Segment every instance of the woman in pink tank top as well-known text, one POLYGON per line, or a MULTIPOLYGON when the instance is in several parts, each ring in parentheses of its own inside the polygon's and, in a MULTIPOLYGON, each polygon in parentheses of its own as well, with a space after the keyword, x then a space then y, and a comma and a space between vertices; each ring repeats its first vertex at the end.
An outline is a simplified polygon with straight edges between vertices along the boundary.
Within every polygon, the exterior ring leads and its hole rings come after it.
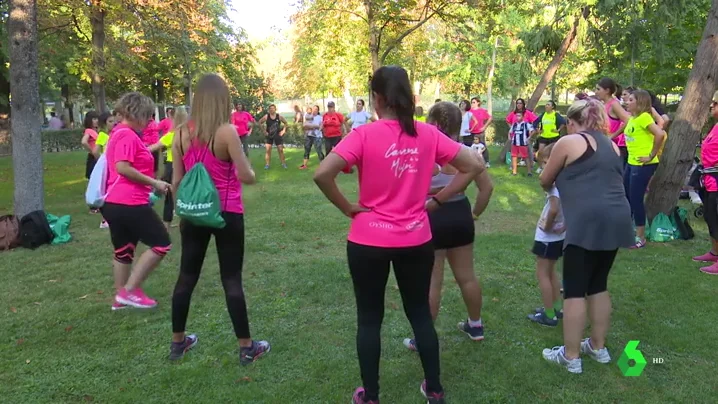
POLYGON ((608 116, 608 131, 607 135, 617 144, 621 153, 621 157, 624 163, 624 169, 627 162, 628 154, 623 131, 630 116, 621 105, 618 98, 622 96, 623 90, 612 78, 602 78, 597 84, 595 89, 596 95, 604 104, 605 110, 608 116))
POLYGON ((202 227, 183 220, 180 225, 182 247, 179 277, 174 290, 172 301, 172 323, 173 333, 169 359, 178 360, 197 343, 197 335, 187 335, 185 331, 192 293, 198 281, 210 239, 214 235, 222 283, 225 293, 228 310, 239 345, 240 364, 250 364, 271 349, 267 341, 255 341, 251 339, 245 297, 242 282, 245 231, 243 218, 242 189, 241 183, 255 184, 255 175, 243 151, 236 127, 230 123, 231 99, 227 83, 216 74, 207 74, 200 79, 193 97, 189 124, 177 128, 173 143, 173 187, 178 188, 185 174, 197 163, 203 163, 212 179, 219 194, 221 211, 226 225, 221 229, 202 227))

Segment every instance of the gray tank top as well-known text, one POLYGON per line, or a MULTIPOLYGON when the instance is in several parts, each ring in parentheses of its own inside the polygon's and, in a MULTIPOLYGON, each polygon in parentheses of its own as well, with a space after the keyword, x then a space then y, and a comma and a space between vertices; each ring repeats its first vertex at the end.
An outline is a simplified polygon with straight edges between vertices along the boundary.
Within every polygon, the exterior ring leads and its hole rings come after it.
POLYGON ((556 185, 560 193, 566 228, 566 238, 563 246, 573 245, 592 251, 604 251, 615 250, 622 247, 629 247, 635 243, 630 207, 624 190, 621 159, 613 149, 611 140, 601 132, 590 131, 583 134, 589 149, 586 154, 561 170, 556 179, 556 185), (596 150, 591 154, 591 147, 588 141, 589 136, 596 141, 596 150))
MULTIPOLYGON (((431 182, 430 189, 441 188, 446 187, 453 179, 456 176, 452 174, 446 174, 440 171, 438 174, 432 177, 431 182)), ((452 202, 464 199, 466 196, 462 193, 454 195, 445 202, 452 202)), ((431 195, 427 195, 427 199, 431 198, 431 195)))

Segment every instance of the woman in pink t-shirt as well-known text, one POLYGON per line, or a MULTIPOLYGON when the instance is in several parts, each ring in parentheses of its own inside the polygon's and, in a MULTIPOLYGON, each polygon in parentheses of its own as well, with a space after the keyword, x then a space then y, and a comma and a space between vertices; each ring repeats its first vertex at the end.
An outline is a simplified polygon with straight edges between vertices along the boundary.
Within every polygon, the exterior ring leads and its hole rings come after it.
MULTIPOLYGON (((714 174, 704 174, 702 177, 703 188, 699 194, 704 205, 704 219, 707 224, 711 238, 711 248, 707 253, 693 258, 694 261, 711 263, 711 265, 700 269, 702 272, 713 275, 718 275, 718 175, 714 174)), ((705 169, 718 167, 718 124, 716 124, 704 140, 701 146, 701 163, 705 169)), ((713 97, 711 105, 711 113, 713 118, 718 120, 718 90, 713 97)))
POLYGON ((82 146, 88 151, 86 162, 86 170, 85 174, 87 179, 89 179, 96 162, 95 154, 96 142, 98 137, 99 115, 94 111, 89 111, 86 115, 84 121, 84 128, 85 128, 81 142, 82 146))
POLYGON ((353 404, 378 402, 379 390, 380 333, 384 310, 385 289, 391 264, 395 274, 407 317, 412 325, 424 370, 425 379, 421 386, 422 392, 434 402, 442 402, 444 394, 439 378, 439 346, 428 303, 428 294, 434 257, 431 231, 427 211, 433 211, 455 194, 465 189, 481 169, 481 165, 471 151, 445 136, 433 126, 414 121, 414 98, 407 72, 399 66, 385 66, 375 72, 371 81, 373 103, 380 120, 358 127, 342 140, 323 161, 314 176, 314 181, 331 202, 352 220, 347 247, 348 264, 354 286, 358 315, 357 348, 363 384, 353 395, 353 404), (442 190, 427 201, 426 196, 436 164, 443 165, 451 163, 461 172, 442 190), (358 167, 359 203, 350 203, 337 187, 336 177, 340 171, 345 171, 354 166, 358 167))
POLYGON ((241 149, 236 129, 229 121, 231 109, 230 93, 226 82, 216 74, 207 74, 199 80, 194 94, 189 125, 178 128, 173 140, 173 172, 172 181, 174 188, 178 188, 185 174, 197 163, 203 163, 218 192, 222 217, 227 225, 220 229, 197 226, 185 220, 180 225, 182 247, 179 276, 172 296, 172 323, 173 333, 169 359, 178 360, 197 343, 197 335, 186 335, 185 331, 192 293, 198 281, 210 239, 214 236, 218 258, 220 275, 225 294, 228 311, 240 349, 240 364, 247 365, 271 350, 268 342, 251 340, 246 302, 242 282, 245 235, 242 198, 242 183, 251 184, 255 183, 255 175, 241 149))
MULTIPOLYGON (((473 211, 468 198, 463 191, 455 195, 438 209, 430 213, 429 217, 435 254, 429 299, 433 321, 438 317, 444 274, 444 262, 448 260, 468 311, 468 320, 460 322, 457 327, 474 341, 484 340, 484 331, 481 319, 482 301, 482 294, 474 268, 473 250, 475 233, 474 222, 486 209, 493 191, 493 185, 487 170, 482 170, 474 180, 478 189, 473 211)), ((458 140, 462 121, 462 113, 456 105, 448 102, 439 102, 430 109, 427 119, 427 123, 434 125, 444 134, 453 140, 458 140)), ((452 165, 436 166, 427 199, 435 195, 454 179, 458 172, 452 165)), ((417 351, 415 339, 406 338, 403 343, 409 350, 417 351)), ((484 165, 483 159, 477 150, 476 158, 484 165)))
POLYGON ((169 183, 154 179, 154 159, 150 151, 142 140, 142 132, 152 115, 154 104, 150 98, 138 93, 134 92, 123 95, 116 105, 116 110, 122 118, 120 123, 115 126, 109 139, 105 153, 107 161, 107 194, 101 213, 109 225, 111 238, 114 248, 114 275, 117 292, 112 309, 116 310, 130 306, 138 308, 154 308, 158 303, 146 295, 140 286, 171 249, 170 237, 160 218, 150 205, 150 195, 153 191, 165 194, 171 189, 169 183), (150 247, 132 267, 136 246, 140 241, 150 247))
POLYGON ((248 156, 249 133, 250 133, 255 121, 254 117, 247 111, 243 103, 235 103, 235 111, 231 115, 231 123, 235 126, 241 141, 242 147, 246 156, 248 156))

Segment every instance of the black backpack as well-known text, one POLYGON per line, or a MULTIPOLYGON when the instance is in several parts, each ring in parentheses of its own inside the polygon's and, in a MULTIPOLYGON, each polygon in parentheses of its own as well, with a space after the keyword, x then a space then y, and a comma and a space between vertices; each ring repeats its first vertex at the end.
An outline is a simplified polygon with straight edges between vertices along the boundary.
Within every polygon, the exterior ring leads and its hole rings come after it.
POLYGON ((54 238, 54 234, 48 222, 44 211, 40 210, 26 214, 20 221, 20 231, 21 243, 24 248, 35 249, 42 245, 51 243, 54 238))
POLYGON ((671 213, 671 218, 673 222, 674 222, 682 240, 692 240, 695 236, 694 232, 688 221, 687 213, 683 208, 675 207, 671 213))

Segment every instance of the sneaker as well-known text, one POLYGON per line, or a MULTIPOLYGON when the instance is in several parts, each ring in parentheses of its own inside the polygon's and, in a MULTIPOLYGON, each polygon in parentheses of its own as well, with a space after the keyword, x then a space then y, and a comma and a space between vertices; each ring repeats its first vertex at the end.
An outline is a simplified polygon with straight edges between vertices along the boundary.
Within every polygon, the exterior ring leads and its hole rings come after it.
POLYGON ((540 166, 536 171, 537 174, 541 174, 543 170, 542 169, 540 166))
POLYGON ((416 345, 415 340, 410 338, 407 338, 403 340, 403 345, 408 349, 415 352, 418 352, 418 349, 416 345))
POLYGON ((306 165, 302 165, 298 167, 300 168, 298 169, 302 170, 306 170, 308 167, 306 165))
POLYGON ((282 164, 282 168, 285 169, 287 169, 287 167, 288 169, 287 164, 282 164))
POLYGON ((491 168, 491 164, 488 162, 486 162, 485 167, 487 168, 491 168))
POLYGON ((471 340, 476 341, 480 341, 484 339, 484 334, 483 325, 476 327, 470 327, 468 320, 465 322, 459 322, 457 326, 459 330, 467 334, 471 340))
POLYGON ((113 311, 115 311, 125 309, 129 307, 129 306, 116 301, 112 304, 111 309, 113 311))
MULTIPOLYGON (((556 312, 556 317, 559 319, 563 319, 563 311, 561 310, 556 312)), ((544 307, 539 307, 534 310, 534 313, 540 313, 545 311, 544 307)), ((562 290, 561 293, 563 293, 562 290)))
POLYGON ((269 352, 271 348, 269 343, 266 341, 254 341, 253 339, 251 348, 240 348, 240 363, 243 365, 247 365, 253 363, 265 354, 269 352))
POLYGON ((91 214, 96 214, 100 213, 100 210, 96 208, 91 208, 90 211, 91 214))
POLYGON ((183 342, 179 343, 172 342, 170 348, 169 360, 178 360, 182 358, 184 354, 193 348, 197 344, 198 340, 197 336, 193 334, 186 336, 183 342))
POLYGON ((352 402, 352 404, 379 404, 379 400, 375 400, 367 401, 364 400, 365 390, 363 387, 358 387, 355 391, 353 395, 352 402))
POLYGON ((698 262, 713 263, 718 262, 718 255, 714 255, 711 251, 699 256, 693 257, 692 260, 698 262))
POLYGON ((266 170, 267 170, 271 167, 269 165, 265 165, 264 168, 266 170))
POLYGON ((529 172, 527 174, 528 177, 532 177, 533 175, 533 173, 529 172))
POLYGON ((434 393, 436 392, 427 393, 426 388, 426 381, 424 380, 420 386, 420 390, 422 394, 427 400, 427 404, 444 404, 445 402, 444 396, 445 396, 444 392, 434 393))
POLYGON ((546 326, 554 327, 558 325, 558 317, 550 318, 546 315, 545 311, 542 311, 527 315, 530 321, 546 326))
POLYGON ((582 373, 582 363, 580 358, 572 359, 570 360, 566 358, 564 353, 565 347, 563 346, 557 346, 550 349, 544 349, 542 352, 544 359, 550 362, 553 362, 560 365, 564 367, 571 373, 578 374, 582 373))
POLYGON ((590 343, 590 338, 585 338, 587 339, 582 340, 580 346, 580 352, 587 355, 596 361, 600 363, 605 364, 610 363, 611 359, 608 351, 605 347, 597 350, 593 349, 590 343))
POLYGON ((101 223, 99 227, 101 229, 108 229, 109 227, 108 223, 107 222, 103 220, 102 222, 101 220, 101 223))
POLYGON ((700 271, 707 274, 712 275, 718 275, 718 263, 716 263, 710 266, 701 268, 700 271))
POLYGON ((124 288, 119 291, 115 297, 116 302, 137 308, 153 308, 157 306, 157 302, 145 295, 145 294, 141 288, 137 288, 131 291, 128 291, 124 288))

